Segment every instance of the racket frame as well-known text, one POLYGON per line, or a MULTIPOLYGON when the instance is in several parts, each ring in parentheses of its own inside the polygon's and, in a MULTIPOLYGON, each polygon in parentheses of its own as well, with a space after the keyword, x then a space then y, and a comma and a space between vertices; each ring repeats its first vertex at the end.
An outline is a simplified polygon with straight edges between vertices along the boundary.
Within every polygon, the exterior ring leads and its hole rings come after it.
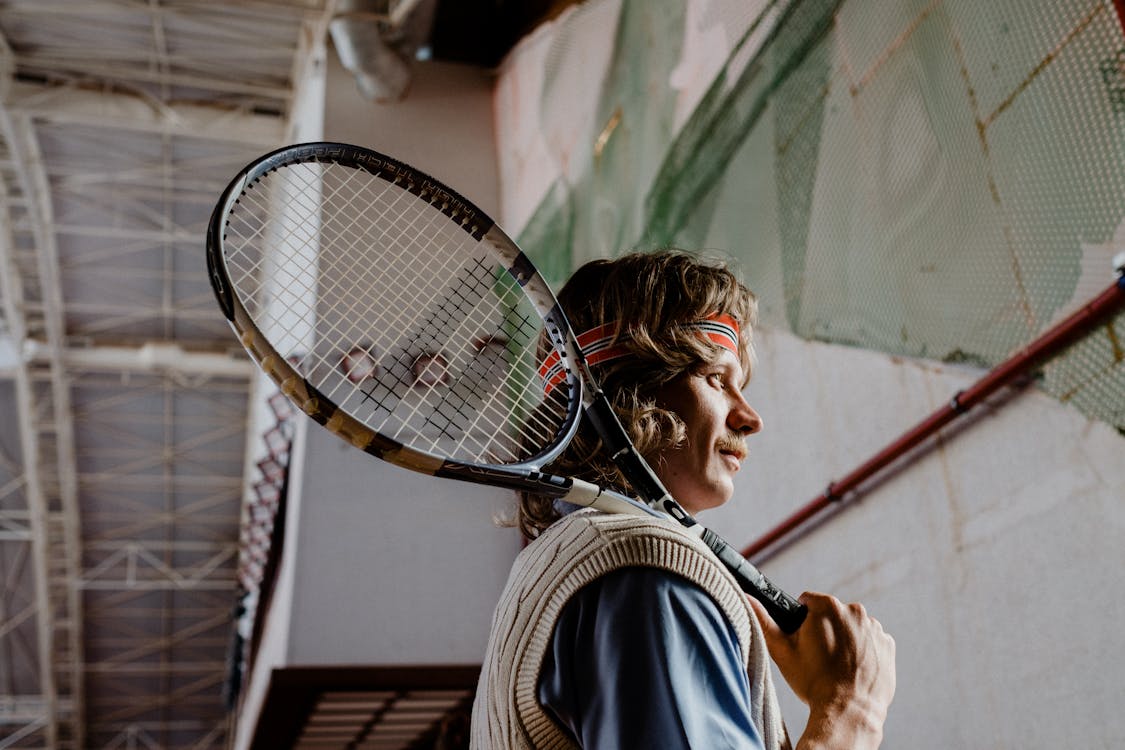
POLYGON ((306 415, 353 446, 383 460, 420 473, 560 497, 572 490, 573 482, 540 471, 540 467, 552 461, 568 444, 579 424, 582 385, 569 361, 564 361, 568 378, 559 387, 568 389, 567 412, 562 418, 560 431, 544 450, 520 462, 501 464, 459 462, 406 444, 377 432, 349 414, 306 379, 288 359, 275 350, 234 291, 223 255, 225 220, 245 193, 270 172, 299 163, 324 162, 362 169, 379 178, 395 184, 424 199, 461 225, 475 239, 491 244, 503 258, 514 253, 502 250, 506 245, 514 250, 515 260, 506 270, 527 294, 529 282, 538 280, 529 297, 543 320, 545 329, 562 356, 566 351, 565 338, 569 328, 564 315, 532 263, 482 210, 435 179, 393 158, 355 146, 326 142, 294 145, 268 153, 243 169, 224 191, 209 221, 206 246, 208 272, 219 306, 244 348, 276 385, 306 415))

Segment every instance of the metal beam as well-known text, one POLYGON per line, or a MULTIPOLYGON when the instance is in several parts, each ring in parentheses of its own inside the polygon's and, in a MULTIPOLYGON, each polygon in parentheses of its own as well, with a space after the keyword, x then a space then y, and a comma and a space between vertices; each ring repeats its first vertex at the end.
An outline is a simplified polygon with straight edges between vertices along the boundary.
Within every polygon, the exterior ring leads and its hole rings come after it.
MULTIPOLYGON (((108 346, 70 347, 63 349, 58 357, 67 369, 94 372, 157 373, 189 376, 200 375, 244 379, 251 377, 256 368, 248 359, 223 353, 191 351, 168 341, 151 341, 139 346, 108 346)), ((41 342, 29 340, 24 342, 23 353, 25 360, 32 362, 46 362, 52 355, 47 346, 41 342)))
MULTIPOLYGON (((288 107, 290 99, 290 90, 287 83, 257 82, 242 81, 221 78, 218 74, 212 75, 188 74, 163 74, 155 71, 151 72, 133 64, 114 64, 92 63, 84 67, 83 73, 90 78, 109 79, 136 84, 164 84, 205 89, 218 93, 230 95, 231 99, 250 98, 284 109, 288 107)), ((55 72, 79 65, 78 60, 62 56, 34 55, 20 58, 20 66, 24 71, 47 73, 55 72)))
MULTIPOLYGON (((0 134, 8 146, 25 208, 32 220, 37 262, 37 289, 45 304, 40 323, 55 354, 46 365, 27 365, 17 373, 25 467, 28 477, 28 500, 35 548, 36 594, 39 606, 40 677, 46 702, 56 708, 47 719, 46 731, 49 744, 62 750, 84 747, 82 645, 82 615, 79 589, 71 585, 79 570, 80 543, 77 478, 68 382, 59 355, 64 337, 61 317, 62 297, 59 283, 57 249, 50 228, 52 213, 51 200, 37 139, 27 116, 15 116, 0 106, 0 134), (29 373, 33 367, 45 367, 49 373, 49 388, 38 392, 47 398, 46 408, 35 406, 36 395, 29 373), (59 699, 66 697, 74 710, 66 715, 58 710, 59 699), (46 413, 51 430, 39 428, 46 413), (55 459, 49 466, 43 459, 51 453, 55 459), (49 443, 51 451, 42 450, 49 443)), ((16 341, 26 339, 26 324, 20 311, 15 312, 23 327, 16 341)), ((5 242, 10 239, 12 227, 8 223, 5 242)), ((11 220, 5 209, 5 221, 11 220)))
POLYGON ((227 106, 189 103, 166 104, 128 93, 95 91, 68 84, 36 84, 13 81, 7 95, 7 106, 11 112, 33 117, 40 122, 122 130, 262 146, 281 142, 284 135, 284 120, 280 116, 255 113, 227 106))
MULTIPOLYGON (((12 719, 36 730, 42 729, 49 746, 53 746, 58 734, 59 697, 51 664, 52 636, 49 620, 51 615, 48 574, 46 503, 39 470, 39 448, 32 410, 33 392, 32 378, 26 363, 18 363, 13 373, 16 396, 18 431, 20 439, 24 489, 27 506, 27 529, 32 545, 33 586, 37 612, 37 648, 40 696, 38 700, 25 704, 18 714, 23 719, 12 719), (37 715, 26 713, 31 706, 42 712, 37 715)), ((16 343, 26 338, 26 324, 22 310, 23 291, 22 278, 15 261, 7 193, 4 184, 0 181, 0 200, 4 201, 0 215, 0 288, 2 292, 4 315, 9 334, 16 343)), ((0 707, 0 717, 17 715, 0 707)), ((26 736, 16 731, 14 737, 26 736)))

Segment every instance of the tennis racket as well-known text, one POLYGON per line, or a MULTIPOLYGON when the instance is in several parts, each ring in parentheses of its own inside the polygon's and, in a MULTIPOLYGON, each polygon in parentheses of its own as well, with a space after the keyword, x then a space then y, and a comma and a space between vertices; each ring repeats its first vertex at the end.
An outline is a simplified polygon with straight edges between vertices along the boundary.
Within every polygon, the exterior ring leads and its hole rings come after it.
POLYGON ((362 450, 384 460, 426 474, 542 494, 613 513, 667 514, 700 537, 786 632, 794 632, 806 616, 806 607, 773 585, 729 544, 700 525, 672 498, 633 445, 595 381, 555 296, 525 254, 477 207, 435 179, 380 153, 346 144, 312 143, 286 147, 257 159, 234 178, 213 211, 207 237, 207 268, 219 305, 245 348, 288 398, 314 420, 362 450), (552 475, 542 469, 568 445, 584 413, 644 503, 575 478, 552 475), (553 387, 545 390, 538 368, 550 353, 558 354, 553 387))

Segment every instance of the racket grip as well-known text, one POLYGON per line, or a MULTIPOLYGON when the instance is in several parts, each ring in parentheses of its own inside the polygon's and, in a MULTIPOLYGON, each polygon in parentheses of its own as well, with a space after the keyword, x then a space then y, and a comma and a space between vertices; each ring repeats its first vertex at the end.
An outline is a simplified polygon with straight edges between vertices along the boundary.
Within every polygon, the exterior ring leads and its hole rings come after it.
POLYGON ((753 565, 728 543, 709 529, 704 529, 701 538, 719 558, 735 577, 743 591, 757 599, 764 607, 781 630, 786 633, 794 633, 807 617, 807 607, 773 584, 753 565))

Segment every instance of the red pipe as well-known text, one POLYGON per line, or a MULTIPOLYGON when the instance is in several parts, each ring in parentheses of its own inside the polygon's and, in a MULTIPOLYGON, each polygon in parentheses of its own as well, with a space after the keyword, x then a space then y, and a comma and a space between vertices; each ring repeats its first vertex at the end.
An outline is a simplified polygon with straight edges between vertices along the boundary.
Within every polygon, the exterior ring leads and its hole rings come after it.
POLYGON ((1074 342, 1102 320, 1119 308, 1125 306, 1125 270, 1116 283, 995 368, 970 387, 955 394, 949 404, 933 413, 839 481, 830 483, 825 492, 799 509, 743 550, 742 555, 751 559, 765 550, 777 551, 779 542, 830 506, 843 500, 845 496, 948 424, 1018 377, 1036 363, 1051 357, 1074 342))

